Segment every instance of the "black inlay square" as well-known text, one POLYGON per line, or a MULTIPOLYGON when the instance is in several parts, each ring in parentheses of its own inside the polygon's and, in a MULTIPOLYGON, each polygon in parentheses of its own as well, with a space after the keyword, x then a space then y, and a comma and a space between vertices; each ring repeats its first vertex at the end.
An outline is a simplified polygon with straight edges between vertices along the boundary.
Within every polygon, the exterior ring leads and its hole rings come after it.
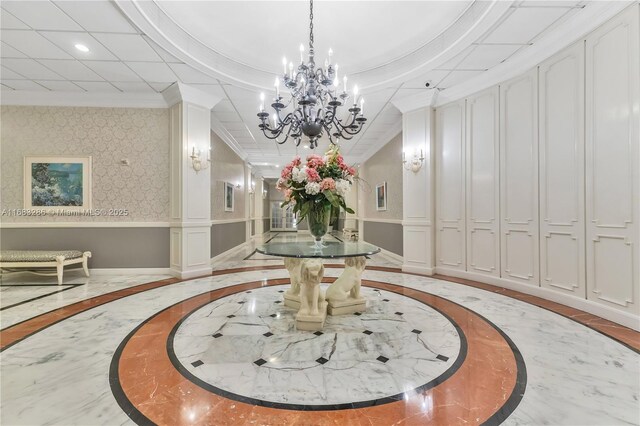
POLYGON ((401 312, 395 312, 396 315, 402 316, 404 314, 401 312))
POLYGON ((198 366, 205 364, 200 360, 196 360, 198 361, 195 361, 191 363, 193 367, 200 367, 198 366))
POLYGON ((272 336, 274 334, 270 332, 266 332, 268 333, 264 333, 263 336, 268 337, 272 336))
POLYGON ((318 362, 320 364, 324 364, 329 361, 323 357, 321 357, 316 360, 316 362, 318 362))
POLYGON ((232 314, 230 315, 228 315, 227 318, 233 318, 236 316, 232 314))
POLYGON ((385 363, 389 360, 388 358, 381 355, 381 356, 378 357, 377 360, 383 363, 385 363))
POLYGON ((269 315, 269 316, 273 318, 277 317, 277 314, 273 314, 269 315))
POLYGON ((238 304, 244 304, 245 302, 246 301, 242 301, 238 302, 238 304))
POLYGON ((261 366, 265 364, 266 363, 268 362, 261 358, 253 362, 258 366, 261 366))
POLYGON ((421 330, 414 329, 413 328, 412 333, 418 334, 421 334, 422 332, 421 330))
POLYGON ((313 333, 314 335, 319 336, 325 334, 321 331, 317 331, 313 333))
POLYGON ((383 299, 384 302, 388 302, 391 300, 387 299, 383 299))
POLYGON ((215 333, 217 334, 212 335, 212 337, 217 338, 221 337, 224 335, 220 333, 215 333))
POLYGON ((442 355, 437 355, 436 358, 442 361, 448 361, 449 357, 442 355))
POLYGON ((246 293, 252 293, 252 291, 246 291, 246 293))
POLYGON ((369 330, 366 330, 362 332, 367 335, 371 335, 373 332, 369 330))
POLYGON ((280 300, 278 300, 273 303, 277 303, 276 304, 282 303, 280 300))
POLYGON ((360 312, 355 312, 354 315, 359 316, 363 314, 360 312))
POLYGON ((284 293, 284 290, 279 290, 278 293, 284 293))

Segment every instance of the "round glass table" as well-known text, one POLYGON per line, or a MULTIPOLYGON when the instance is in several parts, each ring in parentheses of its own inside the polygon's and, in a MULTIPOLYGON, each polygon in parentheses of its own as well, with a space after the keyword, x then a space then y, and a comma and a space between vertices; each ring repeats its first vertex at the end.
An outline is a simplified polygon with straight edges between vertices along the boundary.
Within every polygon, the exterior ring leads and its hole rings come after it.
POLYGON ((380 252, 380 248, 371 244, 363 242, 339 242, 337 241, 323 242, 323 247, 319 249, 307 242, 301 241, 299 242, 287 242, 267 243, 256 248, 257 252, 263 254, 281 257, 304 258, 338 258, 359 257, 372 255, 380 252))
POLYGON ((342 315, 366 311, 366 300, 360 295, 361 277, 366 265, 367 256, 379 253, 380 248, 366 242, 344 242, 324 241, 322 247, 318 248, 305 241, 282 242, 266 243, 256 248, 257 252, 267 255, 283 257, 285 266, 290 276, 291 287, 283 294, 285 306, 298 310, 296 317, 296 326, 298 330, 317 331, 322 329, 327 315, 342 315), (319 288, 324 275, 324 267, 322 259, 345 258, 345 270, 328 288, 325 293, 319 288))

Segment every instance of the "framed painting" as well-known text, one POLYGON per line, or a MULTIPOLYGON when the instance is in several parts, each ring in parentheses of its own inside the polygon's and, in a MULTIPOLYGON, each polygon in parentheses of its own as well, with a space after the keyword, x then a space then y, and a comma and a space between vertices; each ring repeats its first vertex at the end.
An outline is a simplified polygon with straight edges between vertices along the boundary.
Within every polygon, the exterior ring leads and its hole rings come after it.
POLYGON ((386 182, 376 185, 376 211, 387 211, 387 186, 386 182))
POLYGON ((225 211, 228 212, 233 212, 234 210, 234 191, 235 189, 233 184, 225 181, 224 186, 225 211))
POLYGON ((91 156, 24 156, 24 209, 66 210, 73 211, 91 209, 91 156))

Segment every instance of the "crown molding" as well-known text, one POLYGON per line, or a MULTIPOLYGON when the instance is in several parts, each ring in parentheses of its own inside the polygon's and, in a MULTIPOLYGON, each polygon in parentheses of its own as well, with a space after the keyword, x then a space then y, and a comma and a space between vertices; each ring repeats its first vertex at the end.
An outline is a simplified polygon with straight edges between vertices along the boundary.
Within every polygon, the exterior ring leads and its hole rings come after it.
POLYGON ((210 94, 186 84, 180 82, 176 82, 163 91, 162 95, 168 107, 172 106, 179 102, 184 102, 202 106, 210 110, 223 98, 210 94))
MULTIPOLYGON (((178 59, 209 76, 246 89, 268 91, 273 90, 272 83, 278 67, 271 71, 265 70, 240 62, 221 53, 190 34, 188 30, 173 20, 156 1, 134 0, 113 0, 126 17, 145 34, 161 47, 178 59)), ((446 62, 460 53, 501 19, 511 6, 513 1, 492 0, 472 3, 459 18, 437 36, 402 57, 394 58, 385 63, 367 69, 354 71, 349 74, 358 81, 363 94, 370 90, 374 90, 415 77, 446 62)))
POLYGON ((168 106, 163 96, 158 93, 120 93, 74 92, 38 91, 22 91, 17 90, 3 92, 0 98, 0 105, 37 106, 98 107, 141 108, 167 108, 168 106))

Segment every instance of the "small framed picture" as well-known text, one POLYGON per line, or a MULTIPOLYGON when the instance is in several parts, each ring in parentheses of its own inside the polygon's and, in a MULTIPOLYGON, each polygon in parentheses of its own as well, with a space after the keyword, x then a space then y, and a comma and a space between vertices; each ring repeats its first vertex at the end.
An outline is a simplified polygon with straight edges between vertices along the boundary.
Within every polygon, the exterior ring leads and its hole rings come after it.
POLYGON ((233 184, 228 182, 224 182, 225 188, 224 192, 225 202, 225 211, 228 212, 233 212, 234 210, 234 191, 235 189, 233 184))
POLYGON ((25 209, 62 210, 74 211, 91 209, 91 156, 24 156, 24 181, 23 185, 25 209))
POLYGON ((376 185, 376 211, 387 211, 387 186, 386 182, 376 185))

